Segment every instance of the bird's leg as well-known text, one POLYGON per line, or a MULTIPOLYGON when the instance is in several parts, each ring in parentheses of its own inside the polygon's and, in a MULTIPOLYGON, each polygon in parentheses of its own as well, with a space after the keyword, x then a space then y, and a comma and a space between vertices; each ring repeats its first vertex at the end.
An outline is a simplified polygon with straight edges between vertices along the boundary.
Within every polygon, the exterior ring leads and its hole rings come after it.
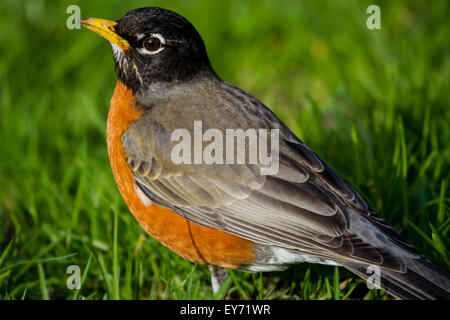
POLYGON ((228 272, 226 268, 213 265, 208 265, 211 275, 212 286, 214 296, 218 292, 220 288, 229 276, 228 272))

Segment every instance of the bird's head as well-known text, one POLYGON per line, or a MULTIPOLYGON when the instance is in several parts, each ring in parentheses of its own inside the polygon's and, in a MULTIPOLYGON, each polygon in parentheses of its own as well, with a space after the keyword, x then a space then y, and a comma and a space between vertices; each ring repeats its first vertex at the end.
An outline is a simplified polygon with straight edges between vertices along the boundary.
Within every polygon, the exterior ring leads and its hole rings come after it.
POLYGON ((118 77, 134 93, 142 92, 155 83, 164 83, 169 85, 173 83, 184 82, 203 74, 213 73, 202 38, 192 24, 183 17, 172 11, 155 7, 150 7, 132 10, 116 21, 93 18, 82 19, 81 25, 99 34, 111 43, 118 77))

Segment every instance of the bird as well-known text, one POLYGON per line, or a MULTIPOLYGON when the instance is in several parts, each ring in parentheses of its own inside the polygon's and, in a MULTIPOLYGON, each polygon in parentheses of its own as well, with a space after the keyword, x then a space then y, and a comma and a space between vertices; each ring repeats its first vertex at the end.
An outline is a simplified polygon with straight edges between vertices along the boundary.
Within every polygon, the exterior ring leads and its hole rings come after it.
MULTIPOLYGON (((132 10, 116 21, 94 18, 81 19, 82 26, 98 34, 111 43, 117 79, 107 119, 107 146, 111 168, 121 194, 131 213, 149 235, 185 259, 209 266, 213 291, 217 292, 228 276, 228 269, 255 272, 279 271, 303 262, 331 265, 344 267, 365 280, 371 277, 370 268, 379 270, 379 281, 375 285, 398 299, 450 299, 450 274, 434 265, 369 206, 359 194, 307 145, 302 141, 263 103, 243 90, 221 79, 211 65, 204 42, 195 27, 186 19, 173 11, 157 7, 146 7, 132 10), (273 149, 271 160, 277 162, 277 170, 268 174, 262 172, 268 163, 237 161, 237 147, 225 155, 214 148, 213 161, 195 161, 195 151, 184 149, 181 160, 173 156, 175 148, 182 139, 173 135, 180 130, 195 139, 193 143, 204 152, 205 133, 209 132, 209 141, 232 130, 244 132, 276 132, 267 142, 273 149), (204 139, 196 143, 200 123, 204 139)), ((249 135, 244 137, 244 150, 248 151, 249 135)), ((216 142, 215 146, 224 146, 224 141, 216 142)))

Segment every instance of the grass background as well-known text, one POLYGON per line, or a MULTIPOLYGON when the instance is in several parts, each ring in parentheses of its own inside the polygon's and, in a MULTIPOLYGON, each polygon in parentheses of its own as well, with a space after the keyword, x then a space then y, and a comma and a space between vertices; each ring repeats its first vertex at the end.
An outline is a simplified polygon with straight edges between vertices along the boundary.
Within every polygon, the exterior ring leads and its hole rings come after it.
MULTIPOLYGON (((443 1, 216 1, 84 1, 2 0, 0 4, 0 168, 0 299, 209 299, 213 297, 207 268, 184 260, 146 235, 128 211, 119 194, 109 166, 105 138, 106 115, 116 80, 110 46, 96 35, 85 30, 67 30, 66 7, 78 3, 83 17, 98 17, 115 20, 133 8, 154 5, 175 10, 190 20, 204 38, 213 66, 222 78, 237 85, 262 100, 301 138, 348 180, 379 213, 434 263, 449 270, 449 232, 450 82, 449 1, 443 1), (366 29, 366 9, 371 3, 381 6, 382 30, 366 29), (66 285, 68 265, 79 265, 83 276, 82 290, 69 290, 66 285)), ((248 299, 389 299, 388 295, 378 290, 368 291, 364 282, 345 270, 331 267, 304 264, 291 267, 288 271, 266 274, 233 273, 227 284, 230 297, 248 299)))

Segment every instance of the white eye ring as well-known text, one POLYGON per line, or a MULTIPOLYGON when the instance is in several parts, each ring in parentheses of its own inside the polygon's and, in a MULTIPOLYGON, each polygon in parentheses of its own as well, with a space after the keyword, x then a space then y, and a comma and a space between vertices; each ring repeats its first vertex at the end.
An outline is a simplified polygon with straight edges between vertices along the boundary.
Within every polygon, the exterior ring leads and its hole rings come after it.
MULTIPOLYGON (((155 33, 151 33, 148 37, 147 39, 153 37, 159 39, 159 40, 161 43, 161 45, 159 49, 154 51, 150 51, 143 47, 138 48, 137 51, 142 54, 149 54, 153 55, 158 53, 165 49, 165 42, 166 44, 164 37, 160 34, 155 33)), ((145 41, 147 41, 146 39, 145 41)))

